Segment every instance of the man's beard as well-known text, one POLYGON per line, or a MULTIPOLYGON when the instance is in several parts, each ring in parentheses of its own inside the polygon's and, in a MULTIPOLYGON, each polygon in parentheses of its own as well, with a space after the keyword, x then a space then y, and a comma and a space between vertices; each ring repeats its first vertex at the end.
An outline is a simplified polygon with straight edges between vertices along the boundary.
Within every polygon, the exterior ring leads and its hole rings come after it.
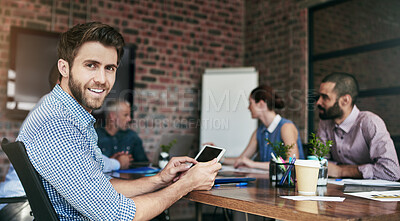
POLYGON ((88 98, 90 97, 85 97, 84 94, 85 90, 81 83, 77 82, 73 77, 73 75, 71 71, 70 78, 68 84, 69 87, 72 94, 77 101, 85 108, 87 108, 93 110, 99 109, 102 105, 105 97, 97 99, 93 98, 93 99, 88 98))
POLYGON ((343 116, 343 111, 340 107, 338 103, 338 101, 336 101, 334 105, 326 110, 322 106, 318 105, 317 107, 321 110, 323 110, 322 114, 320 111, 319 115, 320 119, 324 120, 333 119, 339 118, 343 116))

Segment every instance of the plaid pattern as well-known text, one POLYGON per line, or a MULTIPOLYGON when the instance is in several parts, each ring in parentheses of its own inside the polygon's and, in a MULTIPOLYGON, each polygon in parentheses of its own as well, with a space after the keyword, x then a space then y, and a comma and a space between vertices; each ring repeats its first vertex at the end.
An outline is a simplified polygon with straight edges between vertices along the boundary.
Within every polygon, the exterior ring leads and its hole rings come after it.
POLYGON ((40 175, 45 188, 60 220, 133 220, 136 210, 135 203, 117 192, 110 183, 108 177, 103 174, 102 170, 104 166, 100 150, 97 145, 97 135, 93 127, 95 120, 78 102, 56 85, 52 92, 45 97, 41 105, 34 110, 25 121, 23 125, 17 140, 24 142, 29 157, 33 165, 40 175))

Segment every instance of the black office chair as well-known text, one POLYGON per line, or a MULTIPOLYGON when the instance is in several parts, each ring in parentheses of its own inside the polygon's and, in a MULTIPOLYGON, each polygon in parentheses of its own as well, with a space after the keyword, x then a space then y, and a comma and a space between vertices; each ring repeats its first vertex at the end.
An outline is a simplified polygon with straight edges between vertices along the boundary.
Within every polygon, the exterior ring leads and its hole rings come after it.
POLYGON ((50 201, 42 183, 40 179, 39 175, 32 165, 27 155, 25 147, 23 143, 18 141, 16 142, 9 143, 5 137, 1 144, 3 150, 6 154, 14 167, 27 195, 28 200, 34 216, 36 221, 47 220, 58 220, 57 215, 50 201))

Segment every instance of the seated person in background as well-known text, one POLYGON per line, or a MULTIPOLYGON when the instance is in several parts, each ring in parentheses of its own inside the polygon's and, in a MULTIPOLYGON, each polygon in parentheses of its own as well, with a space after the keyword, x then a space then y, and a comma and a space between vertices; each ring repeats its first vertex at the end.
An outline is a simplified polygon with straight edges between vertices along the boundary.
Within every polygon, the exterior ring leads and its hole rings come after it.
POLYGON ((129 129, 129 124, 131 121, 131 110, 130 103, 126 101, 120 100, 113 100, 106 103, 105 112, 106 123, 104 128, 97 128, 96 130, 98 137, 98 145, 104 155, 111 156, 125 153, 130 154, 133 158, 133 162, 147 162, 148 160, 142 145, 142 141, 138 135, 133 130, 129 129))
POLYGON ((328 175, 332 177, 346 177, 370 179, 400 180, 400 168, 393 142, 383 120, 375 114, 367 111, 360 111, 355 104, 358 94, 358 83, 354 76, 346 73, 332 73, 323 79, 319 89, 319 98, 317 102, 320 120, 318 132, 318 136, 323 140, 332 140, 334 143, 331 149, 331 158, 339 164, 331 163, 328 164, 328 175))
POLYGON ((246 148, 238 158, 225 158, 223 162, 225 164, 233 164, 235 168, 242 166, 253 168, 265 169, 265 170, 269 169, 269 162, 271 159, 272 146, 265 140, 268 139, 273 143, 282 142, 286 145, 295 145, 289 151, 286 161, 295 154, 297 158, 303 159, 304 155, 301 141, 299 133, 293 122, 287 119, 283 118, 275 112, 275 109, 282 109, 284 106, 284 102, 274 91, 271 87, 263 85, 256 88, 251 92, 249 99, 249 109, 251 113, 251 117, 254 119, 258 119, 261 123, 259 127, 254 131, 246 148), (254 161, 250 158, 258 151, 260 162, 254 161))

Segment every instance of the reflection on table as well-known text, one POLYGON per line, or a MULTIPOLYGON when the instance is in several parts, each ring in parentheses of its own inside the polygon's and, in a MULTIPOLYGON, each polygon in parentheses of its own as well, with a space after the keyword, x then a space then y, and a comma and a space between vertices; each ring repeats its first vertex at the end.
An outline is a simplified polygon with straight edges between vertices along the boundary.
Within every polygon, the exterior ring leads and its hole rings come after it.
POLYGON ((233 185, 214 188, 209 191, 194 191, 188 194, 185 198, 199 203, 211 205, 243 212, 271 218, 287 220, 308 220, 312 219, 335 220, 358 220, 362 219, 375 220, 400 220, 400 203, 396 202, 380 202, 356 197, 343 194, 344 186, 329 184, 325 186, 318 187, 317 191, 317 195, 322 196, 328 196, 345 197, 344 202, 303 201, 297 201, 285 199, 278 196, 289 196, 298 195, 295 188, 277 188, 269 181, 268 174, 245 174, 229 173, 227 174, 218 174, 224 176, 238 176, 257 177, 256 181, 250 183, 245 187, 237 187, 233 185))

